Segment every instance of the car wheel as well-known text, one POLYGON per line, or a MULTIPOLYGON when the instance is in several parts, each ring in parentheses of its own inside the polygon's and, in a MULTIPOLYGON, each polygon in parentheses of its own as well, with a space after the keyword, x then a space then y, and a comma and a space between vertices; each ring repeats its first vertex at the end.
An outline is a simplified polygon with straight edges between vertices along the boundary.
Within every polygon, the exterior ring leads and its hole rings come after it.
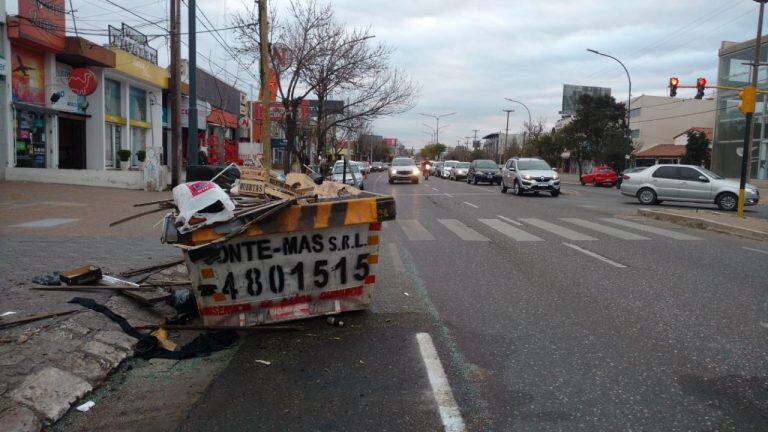
POLYGON ((715 202, 720 210, 729 211, 733 211, 737 209, 738 203, 738 198, 735 194, 728 192, 719 194, 715 201, 715 202))
POLYGON ((478 181, 476 177, 475 176, 473 184, 476 185, 478 184, 478 181))
POLYGON ((651 205, 657 203, 657 195, 652 189, 648 188, 643 188, 638 192, 637 197, 639 202, 644 205, 651 205))
POLYGON ((523 191, 522 188, 517 180, 515 180, 513 188, 514 190, 514 194, 517 196, 521 196, 523 195, 523 191))
POLYGON ((394 181, 391 179, 389 179, 389 184, 394 184, 394 181))
POLYGON ((550 195, 553 197, 558 197, 560 193, 560 191, 554 190, 550 192, 550 195))
POLYGON ((503 179, 500 184, 501 184, 501 188, 500 190, 502 194, 506 193, 508 188, 507 187, 503 181, 503 179))
POLYGON ((597 185, 596 179, 593 179, 592 182, 592 186, 594 187, 598 186, 597 185))

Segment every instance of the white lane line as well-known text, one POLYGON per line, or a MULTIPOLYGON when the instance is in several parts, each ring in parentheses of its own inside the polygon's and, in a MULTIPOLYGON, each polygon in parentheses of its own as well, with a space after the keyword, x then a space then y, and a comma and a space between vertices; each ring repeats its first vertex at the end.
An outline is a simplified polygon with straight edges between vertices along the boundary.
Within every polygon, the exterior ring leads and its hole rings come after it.
POLYGON ((576 218, 561 218, 561 220, 586 228, 605 234, 625 240, 650 240, 650 238, 629 232, 620 230, 615 228, 576 218))
POLYGON ((523 226, 523 224, 512 219, 505 217, 501 215, 497 215, 497 217, 511 224, 518 226, 523 226))
POLYGON ((435 240, 435 237, 417 220, 398 220, 397 223, 402 228, 408 239, 412 241, 435 240))
POLYGON ((405 272, 404 264, 401 257, 399 252, 395 243, 389 243, 389 249, 393 264, 394 267, 397 272, 405 272))
POLYGON ((519 220, 544 230, 573 241, 593 241, 598 239, 595 238, 549 222, 540 219, 530 218, 522 218, 519 220))
POLYGON ((433 190, 435 191, 439 191, 439 189, 437 188, 432 187, 433 190))
POLYGON ((633 222, 615 218, 605 218, 601 220, 618 225, 642 231, 653 233, 662 236, 672 238, 678 240, 701 240, 701 238, 692 236, 679 232, 633 222))
POLYGON ((483 223, 509 237, 517 241, 527 242, 530 241, 544 241, 542 239, 512 226, 497 219, 479 219, 479 221, 483 223))
POLYGON ((752 248, 748 247, 743 247, 743 249, 751 251, 768 255, 768 251, 757 249, 752 248))
POLYGON ((468 227, 464 224, 458 220, 454 219, 438 219, 438 221, 455 234, 463 240, 468 241, 482 241, 486 242, 490 241, 489 239, 476 231, 468 227))
POLYGON ((454 196, 450 194, 446 193, 445 193, 442 195, 448 196, 450 198, 454 198, 454 196))
POLYGON ((417 333, 416 338, 427 373, 428 377, 439 412, 443 424, 446 432, 462 432, 466 430, 464 422, 447 378, 432 340, 431 336, 427 333, 417 333))
POLYGON ((49 218, 47 219, 41 219, 14 225, 11 225, 11 227, 24 228, 49 228, 64 224, 71 223, 79 219, 73 218, 49 218))
POLYGON ((587 255, 597 259, 615 267, 620 268, 626 268, 626 266, 611 260, 598 254, 575 245, 563 242, 563 244, 587 255))
POLYGON ((474 208, 478 209, 480 208, 476 205, 465 201, 466 202, 462 202, 465 204, 474 208))

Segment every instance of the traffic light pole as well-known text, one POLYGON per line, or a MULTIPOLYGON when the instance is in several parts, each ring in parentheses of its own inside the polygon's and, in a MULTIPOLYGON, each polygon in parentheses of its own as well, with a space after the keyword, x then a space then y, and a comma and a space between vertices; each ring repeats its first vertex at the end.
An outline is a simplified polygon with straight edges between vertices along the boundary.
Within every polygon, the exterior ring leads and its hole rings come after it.
MULTIPOLYGON (((751 155, 751 145, 752 141, 754 124, 753 120, 755 105, 751 105, 745 114, 746 125, 744 142, 742 154, 742 164, 737 212, 739 217, 743 217, 743 213, 745 201, 745 195, 746 183, 750 173, 751 155)), ((757 31, 755 46, 754 61, 752 65, 752 74, 751 87, 756 89, 758 78, 758 70, 760 63, 760 56, 763 20, 765 4, 768 0, 754 0, 760 4, 757 31)))

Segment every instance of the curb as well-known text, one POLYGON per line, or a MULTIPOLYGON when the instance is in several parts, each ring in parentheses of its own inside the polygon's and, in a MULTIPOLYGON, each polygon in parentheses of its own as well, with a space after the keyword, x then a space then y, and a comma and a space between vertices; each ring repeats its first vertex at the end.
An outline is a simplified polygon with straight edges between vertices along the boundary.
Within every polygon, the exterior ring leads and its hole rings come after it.
POLYGON ((759 241, 768 241, 768 232, 735 226, 699 217, 689 216, 648 209, 638 209, 638 215, 658 220, 670 222, 687 227, 692 228, 711 231, 736 236, 743 238, 759 241))

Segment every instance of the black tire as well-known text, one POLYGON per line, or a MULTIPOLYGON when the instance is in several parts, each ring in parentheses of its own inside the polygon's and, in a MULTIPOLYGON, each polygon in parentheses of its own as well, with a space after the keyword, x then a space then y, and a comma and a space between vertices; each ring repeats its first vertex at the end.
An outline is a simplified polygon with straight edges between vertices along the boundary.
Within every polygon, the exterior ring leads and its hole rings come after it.
POLYGON ((477 176, 476 178, 475 176, 473 184, 476 185, 478 184, 477 176))
POLYGON ((715 202, 720 210, 727 211, 733 211, 737 210, 738 206, 738 198, 735 194, 728 192, 724 192, 716 197, 715 202))
POLYGON ((580 184, 583 186, 587 185, 586 184, 583 179, 580 179, 580 184))
POLYGON ((658 203, 657 199, 657 195, 652 189, 648 188, 642 188, 637 193, 637 198, 640 203, 644 205, 650 205, 658 203))
POLYGON ((419 179, 417 178, 413 180, 413 184, 417 184, 419 183, 419 179))
POLYGON ((394 181, 391 179, 389 179, 389 184, 394 184, 394 181))
POLYGON ((506 193, 508 189, 506 185, 504 184, 503 180, 500 182, 501 188, 500 190, 502 194, 504 194, 506 193))
POLYGON ((513 188, 515 196, 523 196, 524 193, 522 188, 517 180, 515 180, 513 188))
POLYGON ((560 191, 554 190, 550 192, 550 195, 553 197, 558 197, 560 193, 560 191))
POLYGON ((596 179, 593 179, 592 182, 592 186, 594 187, 598 186, 597 185, 596 179))

